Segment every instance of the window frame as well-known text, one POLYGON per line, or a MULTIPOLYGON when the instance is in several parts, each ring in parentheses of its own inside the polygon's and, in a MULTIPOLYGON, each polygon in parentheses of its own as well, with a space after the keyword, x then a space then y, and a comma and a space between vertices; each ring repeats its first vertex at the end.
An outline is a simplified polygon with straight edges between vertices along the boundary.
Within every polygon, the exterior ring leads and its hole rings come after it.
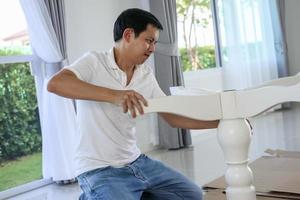
POLYGON ((216 67, 221 67, 223 66, 222 59, 221 40, 219 22, 218 8, 217 6, 218 0, 211 0, 211 7, 214 30, 215 44, 215 53, 216 63, 216 67))
POLYGON ((39 188, 53 183, 53 180, 51 179, 41 179, 20 185, 0 192, 0 199, 5 199, 13 197, 23 193, 31 191, 39 188))

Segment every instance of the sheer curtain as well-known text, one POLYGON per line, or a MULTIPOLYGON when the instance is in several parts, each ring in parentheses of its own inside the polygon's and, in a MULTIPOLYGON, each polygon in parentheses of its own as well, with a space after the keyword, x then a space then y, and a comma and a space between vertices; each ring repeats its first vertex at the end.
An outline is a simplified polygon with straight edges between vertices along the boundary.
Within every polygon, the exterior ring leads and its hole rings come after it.
POLYGON ((75 111, 72 100, 60 97, 56 95, 49 93, 46 88, 49 78, 61 68, 66 55, 62 37, 57 33, 64 33, 64 25, 57 22, 63 19, 63 1, 59 0, 19 0, 25 15, 27 22, 31 46, 36 55, 43 61, 33 70, 35 77, 37 86, 41 125, 42 129, 42 137, 43 171, 43 178, 51 178, 55 181, 74 179, 75 175, 73 167, 73 156, 75 151, 74 146, 74 140, 76 136, 75 111))
POLYGON ((279 27, 273 27, 280 24, 280 21, 274 22, 274 16, 278 16, 277 4, 276 1, 270 0, 219 0, 218 4, 221 35, 223 68, 223 82, 225 90, 236 89, 241 89, 261 84, 263 82, 272 79, 278 78, 278 63, 276 55, 277 53, 276 41, 278 42, 278 36, 275 31, 281 31, 279 27))

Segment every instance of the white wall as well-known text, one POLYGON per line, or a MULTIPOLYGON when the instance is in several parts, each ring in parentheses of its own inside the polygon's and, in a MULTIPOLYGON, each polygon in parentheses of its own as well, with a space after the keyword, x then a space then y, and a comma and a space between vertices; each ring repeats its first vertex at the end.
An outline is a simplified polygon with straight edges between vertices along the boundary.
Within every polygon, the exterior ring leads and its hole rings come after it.
MULTIPOLYGON (((113 24, 118 15, 125 9, 134 7, 146 9, 149 9, 149 4, 148 0, 111 0, 107 1, 99 0, 65 0, 66 18, 66 29, 67 51, 70 63, 75 60, 87 51, 91 50, 104 51, 111 49, 114 43, 113 38, 113 24)), ((137 131, 138 145, 143 152, 149 151, 155 149, 151 141, 156 141, 157 132, 158 132, 156 115, 148 115, 143 117, 139 117, 137 120, 137 131)), ((150 65, 152 62, 150 59, 150 65)))
POLYGON ((299 72, 300 72, 300 21, 299 23, 300 15, 300 11, 299 13, 300 7, 300 0, 285 0, 285 10, 286 16, 285 16, 287 36, 288 56, 289 67, 290 75, 294 75, 299 72))
POLYGON ((107 50, 111 48, 113 44, 113 25, 115 20, 120 13, 124 10, 128 8, 137 7, 141 8, 147 6, 148 0, 111 0, 107 1, 99 0, 65 0, 66 18, 66 29, 67 49, 70 62, 74 61, 74 60, 80 56, 85 52, 89 50, 97 50, 102 51, 107 50))

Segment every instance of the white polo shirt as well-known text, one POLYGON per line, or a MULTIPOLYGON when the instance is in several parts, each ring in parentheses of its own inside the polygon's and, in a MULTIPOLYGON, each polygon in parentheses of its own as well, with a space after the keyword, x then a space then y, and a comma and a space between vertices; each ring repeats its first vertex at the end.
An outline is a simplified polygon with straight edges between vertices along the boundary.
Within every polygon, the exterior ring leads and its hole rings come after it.
MULTIPOLYGON (((136 143, 136 139, 135 120, 128 113, 124 114, 122 107, 109 103, 84 100, 76 100, 77 108, 78 141, 75 158, 76 168, 76 175, 98 168, 109 166, 113 166, 118 167, 123 166, 135 160, 141 153, 136 143)), ((127 78, 125 73, 117 65, 114 58, 113 49, 108 52, 101 53, 99 52, 88 52, 72 64, 65 68, 75 73, 77 77, 83 81, 100 86, 118 90, 134 90, 143 95, 145 99, 160 97, 165 95, 160 88, 150 67, 143 65, 136 66, 131 82, 126 87, 127 78)))

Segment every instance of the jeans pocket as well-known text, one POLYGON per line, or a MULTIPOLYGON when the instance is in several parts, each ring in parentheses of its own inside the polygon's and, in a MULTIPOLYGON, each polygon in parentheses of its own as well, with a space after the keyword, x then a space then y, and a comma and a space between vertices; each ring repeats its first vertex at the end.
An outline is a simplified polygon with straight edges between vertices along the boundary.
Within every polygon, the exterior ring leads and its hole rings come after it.
POLYGON ((84 177, 85 180, 89 187, 91 191, 95 190, 95 189, 104 185, 108 177, 111 175, 112 171, 113 168, 109 166, 107 167, 99 168, 95 170, 93 170, 87 173, 84 177))

